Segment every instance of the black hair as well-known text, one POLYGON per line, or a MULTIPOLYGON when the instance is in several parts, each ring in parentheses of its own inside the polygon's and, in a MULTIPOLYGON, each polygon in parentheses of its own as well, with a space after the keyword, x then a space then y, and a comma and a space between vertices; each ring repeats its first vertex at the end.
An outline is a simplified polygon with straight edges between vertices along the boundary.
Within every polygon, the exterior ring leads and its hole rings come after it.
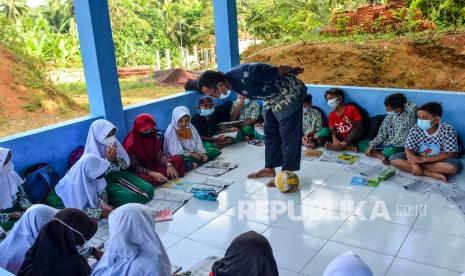
POLYGON ((430 102, 421 106, 418 110, 421 111, 425 111, 432 115, 432 116, 437 116, 441 117, 443 113, 442 105, 440 103, 434 102, 430 102))
POLYGON ((198 88, 200 91, 203 87, 214 88, 218 85, 217 84, 226 80, 226 76, 221 72, 214 71, 210 70, 207 70, 201 75, 198 81, 198 88))
POLYGON ((326 100, 328 95, 337 96, 335 97, 340 96, 344 101, 344 91, 342 89, 338 88, 332 88, 328 90, 327 90, 325 94, 325 98, 326 100))
POLYGON ((312 96, 311 94, 307 94, 304 99, 303 102, 306 103, 312 104, 312 96))
POLYGON ((395 93, 390 95, 385 98, 384 104, 386 107, 389 106, 394 110, 398 108, 402 108, 403 109, 405 104, 407 103, 407 99, 406 98, 403 94, 399 93, 395 93))
POLYGON ((212 98, 208 97, 202 97, 198 102, 199 106, 202 105, 209 104, 213 104, 214 102, 212 98))

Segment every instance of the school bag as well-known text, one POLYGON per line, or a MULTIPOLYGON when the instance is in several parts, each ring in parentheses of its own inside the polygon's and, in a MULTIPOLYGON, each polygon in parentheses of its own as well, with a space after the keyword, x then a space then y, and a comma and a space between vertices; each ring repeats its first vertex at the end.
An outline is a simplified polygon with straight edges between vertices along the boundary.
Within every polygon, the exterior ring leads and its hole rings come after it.
POLYGON ((84 152, 84 146, 80 145, 78 147, 71 152, 69 157, 68 160, 68 168, 71 168, 82 156, 84 152))
POLYGON ((360 113, 362 117, 362 124, 364 128, 364 134, 363 136, 366 140, 366 133, 370 126, 370 118, 369 114, 366 110, 356 103, 355 102, 351 102, 347 104, 349 106, 353 106, 359 109, 360 113))
POLYGON ((372 117, 371 117, 369 121, 369 125, 368 129, 365 130, 365 137, 366 139, 371 141, 372 140, 376 137, 383 122, 387 115, 377 115, 372 117))
POLYGON ((25 181, 23 185, 26 193, 33 203, 42 203, 46 202, 47 197, 50 192, 60 180, 60 177, 50 164, 46 163, 40 163, 29 167, 25 170, 23 174, 25 181))

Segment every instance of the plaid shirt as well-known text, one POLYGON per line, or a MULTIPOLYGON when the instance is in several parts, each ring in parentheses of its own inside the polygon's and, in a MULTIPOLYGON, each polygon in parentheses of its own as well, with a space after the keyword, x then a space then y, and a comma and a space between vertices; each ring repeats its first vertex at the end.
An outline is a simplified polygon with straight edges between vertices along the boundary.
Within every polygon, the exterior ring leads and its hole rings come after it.
POLYGON ((459 148, 458 143, 457 134, 451 125, 441 122, 438 129, 433 135, 428 134, 427 132, 422 130, 416 125, 412 128, 408 136, 407 141, 405 145, 406 148, 411 150, 421 156, 434 156, 439 154, 443 152, 452 152, 456 153, 459 152, 459 148))
MULTIPOLYGON (((260 107, 256 101, 250 100, 250 101, 247 105, 245 104, 242 106, 238 120, 241 120, 254 119, 258 120, 260 115, 260 107)), ((231 111, 231 114, 235 111, 237 110, 238 101, 234 101, 231 111)))
POLYGON ((387 146, 404 147, 408 135, 412 127, 416 125, 417 111, 417 106, 412 103, 406 103, 404 106, 404 112, 398 115, 396 114, 389 115, 384 119, 382 124, 377 135, 373 140, 369 142, 369 145, 374 146, 382 145, 387 146))
POLYGON ((303 117, 303 134, 306 135, 314 131, 315 130, 319 130, 323 125, 323 119, 321 113, 317 111, 317 110, 313 108, 309 108, 309 109, 306 113, 304 110, 303 117))

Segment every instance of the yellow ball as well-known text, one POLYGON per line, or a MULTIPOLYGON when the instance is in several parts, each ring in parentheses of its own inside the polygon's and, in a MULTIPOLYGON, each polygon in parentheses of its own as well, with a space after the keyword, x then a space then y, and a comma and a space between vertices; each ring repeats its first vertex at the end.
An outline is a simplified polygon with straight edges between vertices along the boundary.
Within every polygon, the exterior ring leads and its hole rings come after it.
POLYGON ((275 180, 275 184, 278 189, 282 192, 287 193, 295 192, 297 190, 299 183, 299 179, 297 175, 293 172, 289 171, 282 171, 276 176, 275 180))

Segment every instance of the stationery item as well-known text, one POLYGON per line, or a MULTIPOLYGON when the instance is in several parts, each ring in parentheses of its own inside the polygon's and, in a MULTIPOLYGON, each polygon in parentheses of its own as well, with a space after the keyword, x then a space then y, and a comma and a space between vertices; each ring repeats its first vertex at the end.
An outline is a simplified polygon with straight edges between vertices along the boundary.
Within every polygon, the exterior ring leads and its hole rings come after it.
POLYGON ((235 120, 237 121, 224 122, 218 123, 218 126, 232 127, 237 126, 244 122, 244 120, 235 120))
POLYGON ((172 181, 163 185, 164 189, 165 188, 175 189, 190 193, 192 188, 196 189, 205 188, 205 189, 212 188, 217 193, 221 192, 225 188, 233 183, 233 181, 217 178, 211 177, 207 177, 206 179, 193 181, 189 180, 176 181, 172 181))
POLYGON ((249 141, 248 144, 254 145, 256 146, 263 147, 264 145, 264 141, 262 140, 257 139, 253 139, 249 141))
POLYGON ((223 136, 235 139, 236 138, 237 138, 238 131, 233 131, 231 132, 227 132, 218 134, 213 136, 213 138, 217 138, 223 136))
POLYGON ((156 211, 155 211, 153 215, 155 223, 156 222, 171 221, 173 218, 173 211, 170 209, 162 209, 164 210, 156 211))
POLYGON ((214 161, 205 164, 194 171, 197 173, 212 176, 217 177, 222 175, 229 171, 234 169, 238 167, 238 165, 233 163, 216 161, 214 161))
POLYGON ((305 149, 302 155, 302 158, 303 160, 312 161, 316 159, 320 158, 323 153, 323 151, 316 150, 310 149, 305 149))
POLYGON ((379 177, 381 181, 385 181, 394 176, 396 172, 395 168, 389 167, 383 170, 379 173, 379 177))
POLYGON ((380 182, 378 177, 374 177, 370 178, 362 176, 354 176, 351 181, 351 185, 359 186, 374 187, 378 187, 380 182))
POLYGON ((130 192, 136 195, 141 195, 147 198, 149 198, 148 197, 147 193, 146 193, 128 181, 124 179, 120 178, 117 182, 118 185, 124 188, 130 192))
POLYGON ((359 156, 347 153, 343 153, 337 156, 337 162, 339 163, 348 164, 352 164, 359 160, 360 157, 359 156))

